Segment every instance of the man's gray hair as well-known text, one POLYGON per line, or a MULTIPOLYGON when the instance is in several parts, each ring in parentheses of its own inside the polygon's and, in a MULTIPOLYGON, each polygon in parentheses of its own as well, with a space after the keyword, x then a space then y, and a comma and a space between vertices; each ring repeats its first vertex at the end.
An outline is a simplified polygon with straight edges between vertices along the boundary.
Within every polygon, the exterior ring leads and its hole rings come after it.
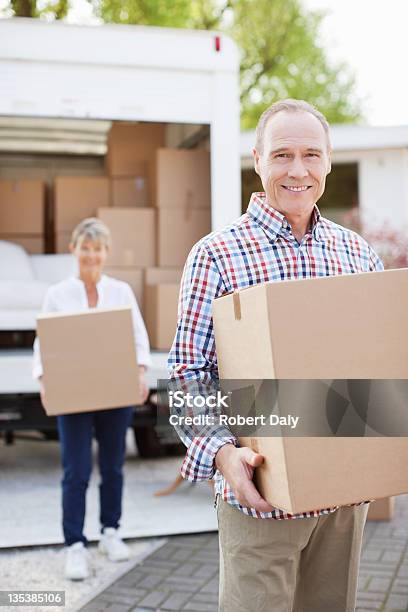
POLYGON ((267 108, 262 114, 258 122, 256 129, 256 138, 255 147, 260 154, 263 149, 264 132, 269 119, 274 115, 282 111, 293 112, 308 112, 317 118, 323 127, 327 138, 328 149, 330 150, 331 146, 329 124, 324 115, 315 107, 311 104, 303 100, 291 99, 287 99, 276 102, 267 108))
POLYGON ((72 233, 71 240, 71 244, 75 247, 80 244, 85 240, 88 240, 93 242, 102 244, 109 248, 111 243, 111 236, 109 228, 99 219, 94 217, 83 219, 77 226, 76 226, 72 233))

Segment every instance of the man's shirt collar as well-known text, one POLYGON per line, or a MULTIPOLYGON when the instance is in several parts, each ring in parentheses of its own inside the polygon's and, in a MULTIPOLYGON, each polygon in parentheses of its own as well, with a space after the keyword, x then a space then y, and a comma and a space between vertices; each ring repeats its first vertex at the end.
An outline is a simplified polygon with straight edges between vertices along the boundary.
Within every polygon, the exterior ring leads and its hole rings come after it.
MULTIPOLYGON (((251 196, 247 212, 263 230, 267 236, 271 241, 275 241, 278 235, 283 235, 289 231, 290 226, 285 216, 275 209, 267 205, 266 200, 266 196, 264 192, 254 192, 251 196)), ((315 240, 318 241, 321 239, 321 222, 320 224, 321 214, 316 204, 312 213, 312 232, 315 240)))

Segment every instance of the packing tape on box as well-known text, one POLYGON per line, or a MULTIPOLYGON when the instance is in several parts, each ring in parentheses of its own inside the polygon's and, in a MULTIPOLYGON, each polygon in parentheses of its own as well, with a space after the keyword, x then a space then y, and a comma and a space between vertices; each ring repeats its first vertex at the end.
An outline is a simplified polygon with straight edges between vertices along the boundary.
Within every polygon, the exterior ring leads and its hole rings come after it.
POLYGON ((238 292, 234 292, 233 294, 233 298, 234 314, 235 320, 241 320, 241 309, 240 296, 238 292))
POLYGON ((250 441, 251 448, 255 453, 259 453, 259 440, 256 438, 251 438, 250 441))

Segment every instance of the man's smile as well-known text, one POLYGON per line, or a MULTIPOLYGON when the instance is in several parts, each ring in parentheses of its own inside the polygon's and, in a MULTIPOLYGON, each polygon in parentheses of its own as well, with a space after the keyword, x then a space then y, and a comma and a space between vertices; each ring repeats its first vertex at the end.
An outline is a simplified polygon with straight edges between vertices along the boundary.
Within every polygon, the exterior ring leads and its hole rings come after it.
POLYGON ((306 191, 312 187, 311 185, 292 186, 282 185, 281 185, 283 188, 289 191, 296 192, 301 192, 306 191))

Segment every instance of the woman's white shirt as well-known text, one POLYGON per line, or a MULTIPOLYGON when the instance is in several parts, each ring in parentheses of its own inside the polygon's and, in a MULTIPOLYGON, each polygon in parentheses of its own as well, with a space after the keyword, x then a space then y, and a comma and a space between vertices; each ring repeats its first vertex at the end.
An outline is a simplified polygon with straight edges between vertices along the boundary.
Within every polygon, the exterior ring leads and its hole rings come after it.
MULTIPOLYGON (((97 308, 114 308, 122 306, 130 306, 132 310, 133 325, 138 364, 148 367, 151 363, 149 342, 146 330, 136 299, 130 286, 127 283, 102 274, 100 281, 96 285, 98 296, 97 308)), ((78 277, 71 277, 50 287, 45 296, 42 309, 42 313, 53 312, 76 312, 90 310, 85 285, 78 277)), ((43 373, 39 341, 36 337, 34 348, 33 378, 39 378, 43 373)))

